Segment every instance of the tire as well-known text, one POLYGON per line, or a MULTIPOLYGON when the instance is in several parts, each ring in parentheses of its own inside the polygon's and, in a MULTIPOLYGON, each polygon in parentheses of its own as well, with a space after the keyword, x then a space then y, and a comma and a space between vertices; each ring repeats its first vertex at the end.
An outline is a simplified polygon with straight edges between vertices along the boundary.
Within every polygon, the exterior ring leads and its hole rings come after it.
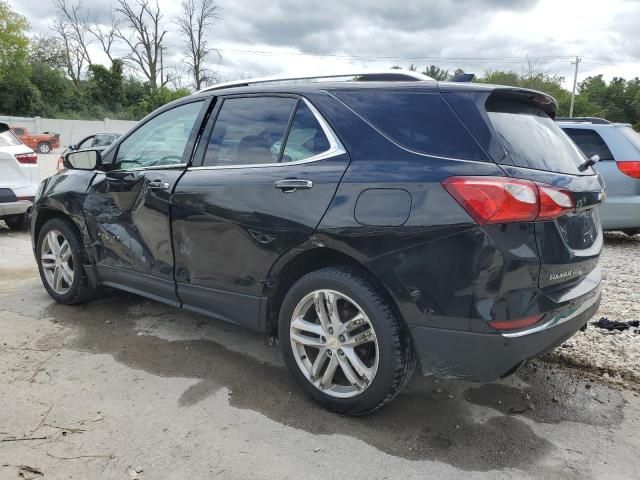
POLYGON ((394 398, 409 379, 415 366, 415 359, 408 331, 385 296, 366 275, 355 269, 343 267, 332 267, 319 270, 305 275, 292 286, 284 298, 279 316, 279 332, 280 346, 285 364, 296 380, 315 401, 327 409, 340 414, 353 415, 362 415, 375 411, 394 398), (339 317, 337 322, 329 321, 323 328, 318 308, 324 311, 325 321, 335 312, 339 317), (321 346, 309 346, 299 343, 300 337, 305 342, 311 341, 321 346), (338 365, 333 375, 327 374, 333 362, 338 365), (343 335, 338 335, 346 326, 353 327, 343 335), (351 361, 355 351, 361 363, 351 361), (350 380, 356 372, 367 372, 355 377, 355 383, 350 380), (364 339, 359 346, 349 347, 364 339), (346 370, 341 365, 348 359, 346 370), (314 367, 321 364, 315 375, 314 367), (329 303, 318 299, 329 298, 329 303), (360 368, 350 368, 357 364, 360 368), (353 323, 356 318, 360 324, 353 323))
POLYGON ((51 145, 47 142, 42 142, 38 144, 37 149, 39 153, 46 154, 50 153, 52 150, 51 145))
MULTIPOLYGON (((39 233, 36 245, 36 259, 42 282, 49 295, 60 304, 75 304, 87 301, 94 297, 96 290, 90 283, 83 266, 89 263, 79 235, 76 229, 70 222, 57 217, 46 222, 39 233), (53 252, 51 245, 52 239, 55 234, 58 247, 64 247, 64 242, 68 243, 68 251, 61 248, 59 252, 69 253, 66 262, 67 267, 71 267, 71 281, 68 281, 68 270, 64 275, 62 271, 66 261, 61 261, 59 266, 51 257, 54 253, 48 255, 47 259, 43 259, 45 252, 53 252), (62 276, 60 288, 56 289, 55 278, 55 270, 58 270, 58 276, 62 276)), ((64 255, 56 258, 63 260, 64 255)))
POLYGON ((16 231, 24 231, 29 229, 30 223, 30 215, 27 213, 23 213, 25 214, 9 215, 4 217, 4 221, 11 230, 16 231))

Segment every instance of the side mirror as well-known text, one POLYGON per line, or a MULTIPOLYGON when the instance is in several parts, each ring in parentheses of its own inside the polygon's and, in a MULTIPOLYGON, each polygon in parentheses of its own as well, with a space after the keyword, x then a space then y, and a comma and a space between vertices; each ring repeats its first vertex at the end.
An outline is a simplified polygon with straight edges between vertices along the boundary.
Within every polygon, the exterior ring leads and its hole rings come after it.
POLYGON ((66 154, 63 164, 64 164, 65 168, 81 170, 93 170, 101 165, 101 153, 97 150, 82 150, 80 151, 76 151, 66 154))

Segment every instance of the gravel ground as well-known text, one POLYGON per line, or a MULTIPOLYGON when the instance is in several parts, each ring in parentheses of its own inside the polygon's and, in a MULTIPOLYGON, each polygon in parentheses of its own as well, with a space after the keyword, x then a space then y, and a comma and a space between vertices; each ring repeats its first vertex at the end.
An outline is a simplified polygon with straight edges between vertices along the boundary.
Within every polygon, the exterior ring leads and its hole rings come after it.
POLYGON ((640 320, 640 235, 629 237, 621 233, 607 233, 605 239, 605 244, 601 257, 604 280, 601 307, 584 332, 579 332, 561 347, 548 355, 547 359, 583 368, 590 373, 599 375, 611 383, 621 384, 640 391, 640 335, 633 329, 621 332, 604 330, 596 327, 592 324, 602 317, 615 321, 625 321, 640 320))

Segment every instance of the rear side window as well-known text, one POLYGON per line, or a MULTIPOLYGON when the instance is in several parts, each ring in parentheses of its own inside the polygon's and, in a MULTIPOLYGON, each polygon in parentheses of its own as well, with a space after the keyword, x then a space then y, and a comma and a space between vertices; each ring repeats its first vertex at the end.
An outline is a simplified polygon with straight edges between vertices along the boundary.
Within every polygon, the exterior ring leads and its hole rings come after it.
POLYGON ((297 100, 293 98, 277 97, 248 97, 225 99, 217 118, 208 145, 203 166, 222 166, 268 164, 275 163, 279 161, 283 141, 297 100))
POLYGON ((612 153, 603 139, 596 131, 590 129, 564 128, 563 129, 576 144, 585 155, 588 158, 598 155, 601 161, 608 160, 614 160, 612 153))
POLYGON ((589 169, 582 172, 577 168, 586 160, 580 150, 563 132, 553 119, 548 116, 542 109, 533 104, 518 100, 494 98, 490 96, 486 104, 489 119, 515 166, 559 173, 578 175, 593 174, 593 170, 589 169))
POLYGON ((6 147, 7 146, 12 146, 21 145, 22 143, 11 131, 7 130, 7 131, 0 133, 0 146, 6 147))
POLYGON ((315 116, 305 102, 301 101, 298 105, 290 130, 288 134, 282 159, 283 162, 297 161, 304 160, 329 150, 330 146, 329 142, 315 116))
POLYGON ((397 143, 410 150, 429 155, 475 160, 487 160, 486 156, 475 140, 458 119, 441 96, 437 93, 418 93, 372 90, 353 92, 335 92, 338 98, 378 129, 397 143))

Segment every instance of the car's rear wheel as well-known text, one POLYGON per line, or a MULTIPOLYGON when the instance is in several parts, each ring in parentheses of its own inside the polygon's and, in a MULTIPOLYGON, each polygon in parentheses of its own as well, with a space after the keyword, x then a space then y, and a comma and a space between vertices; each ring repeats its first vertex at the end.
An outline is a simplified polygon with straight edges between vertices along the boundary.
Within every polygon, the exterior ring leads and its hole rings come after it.
POLYGON ((38 152, 43 154, 47 154, 51 152, 51 145, 47 142, 42 142, 40 143, 39 143, 37 148, 38 152))
POLYGON ((285 363, 297 380, 312 398, 329 410, 344 414, 361 415, 376 410, 394 397, 410 377, 415 363, 410 339, 405 328, 387 299, 371 280, 356 270, 345 268, 326 268, 306 275, 293 285, 286 295, 281 308, 279 322, 279 337, 285 363))
POLYGON ((9 215, 4 217, 4 221, 11 230, 17 231, 21 231, 28 230, 29 226, 29 216, 28 212, 23 214, 9 215))
POLYGON ((39 233, 36 248, 36 254, 40 275, 43 283, 50 296, 60 303, 67 304, 81 303, 88 300, 94 296, 95 292, 82 266, 87 263, 79 235, 73 226, 64 220, 55 218, 46 222, 39 233))

